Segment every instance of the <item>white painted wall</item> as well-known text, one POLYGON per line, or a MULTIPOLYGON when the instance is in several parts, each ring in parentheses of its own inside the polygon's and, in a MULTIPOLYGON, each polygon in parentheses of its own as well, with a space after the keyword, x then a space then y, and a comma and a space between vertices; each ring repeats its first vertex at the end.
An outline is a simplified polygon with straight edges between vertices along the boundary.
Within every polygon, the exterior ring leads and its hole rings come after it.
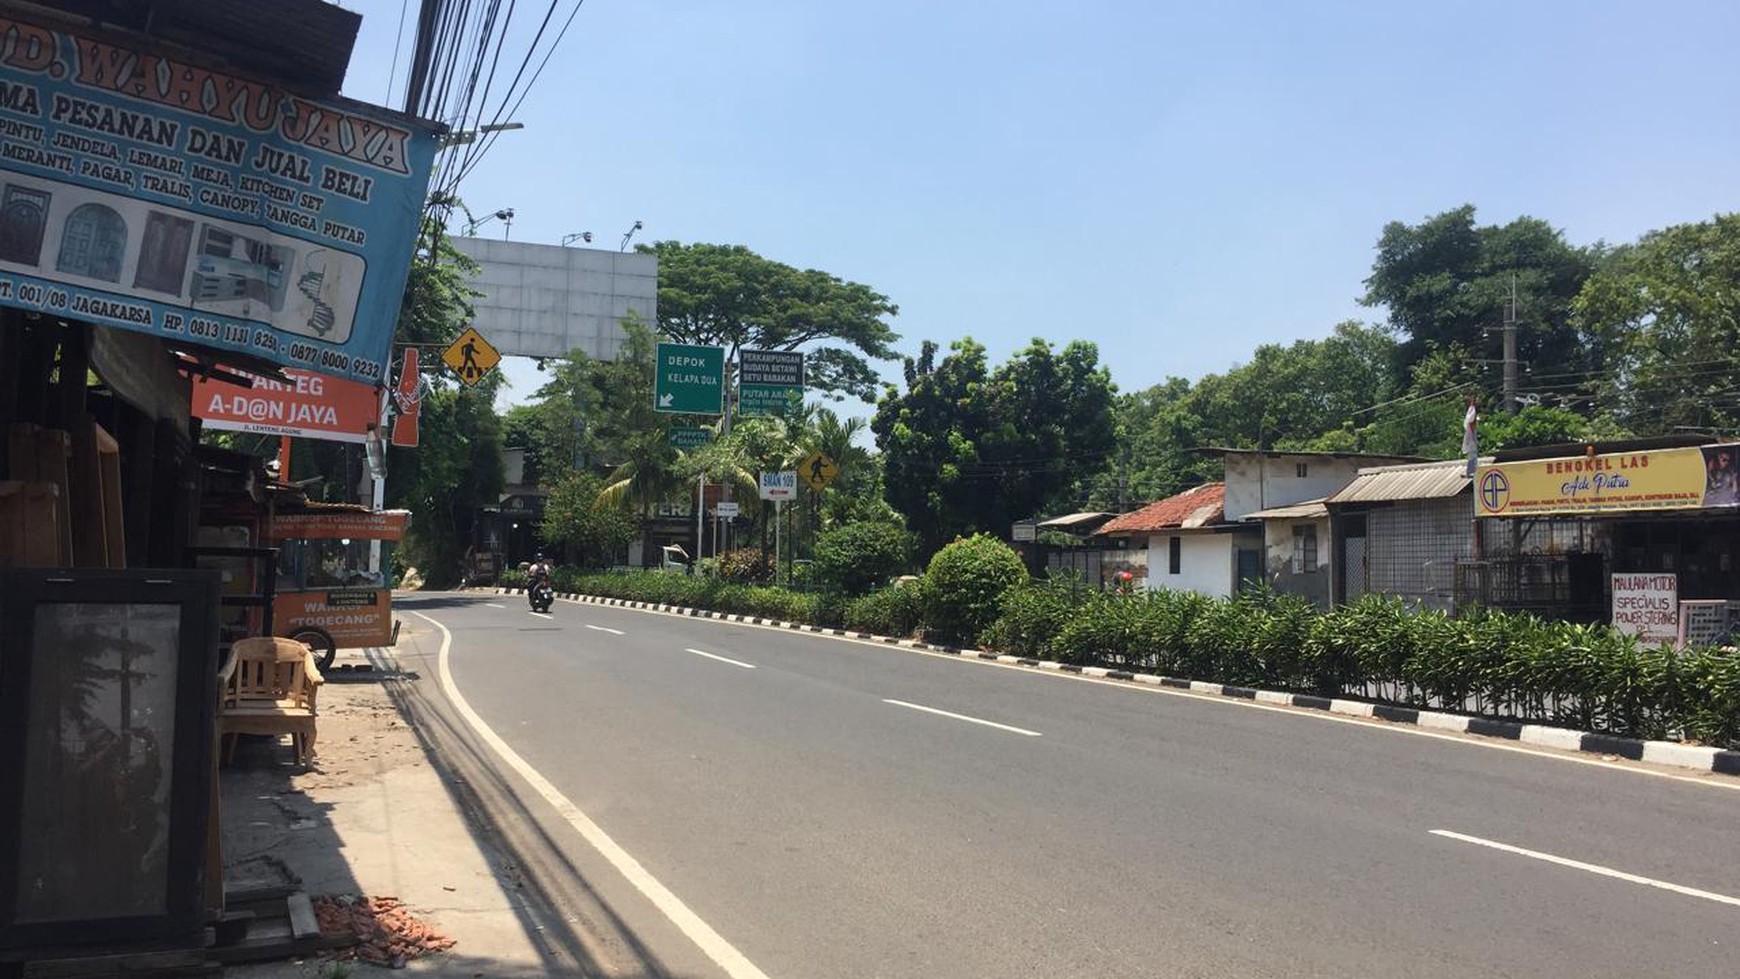
POLYGON ((1233 594, 1235 567, 1235 535, 1226 534, 1182 533, 1180 574, 1169 574, 1169 534, 1149 537, 1148 564, 1148 586, 1150 590, 1161 589, 1192 591, 1209 596, 1222 597, 1233 594))
POLYGON ((1339 458, 1306 455, 1272 454, 1261 456, 1238 454, 1224 456, 1226 489, 1225 520, 1235 522, 1262 509, 1294 504, 1325 497, 1345 487, 1361 468, 1405 461, 1382 458, 1339 458), (1307 466, 1307 476, 1298 477, 1296 467, 1300 462, 1307 466))
POLYGON ((1303 570, 1308 572, 1327 568, 1330 564, 1329 531, 1329 520, 1325 517, 1290 520, 1263 520, 1265 534, 1266 558, 1266 568, 1271 574, 1291 567, 1295 548, 1294 526, 1309 525, 1317 527, 1317 566, 1303 570))
POLYGON ((656 324, 657 258, 650 254, 454 236, 452 243, 481 266, 468 283, 483 294, 473 300, 476 328, 502 355, 557 358, 578 348, 594 359, 614 360, 625 338, 619 321, 634 310, 648 326, 656 324))

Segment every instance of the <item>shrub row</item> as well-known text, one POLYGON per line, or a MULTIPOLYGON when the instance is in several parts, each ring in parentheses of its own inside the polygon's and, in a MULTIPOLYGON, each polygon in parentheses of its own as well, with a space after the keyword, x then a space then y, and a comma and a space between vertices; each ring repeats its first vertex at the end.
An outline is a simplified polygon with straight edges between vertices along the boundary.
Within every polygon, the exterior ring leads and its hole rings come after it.
POLYGON ((707 609, 903 637, 915 635, 1070 663, 1124 668, 1239 685, 1369 699, 1554 724, 1637 738, 1685 738, 1740 749, 1740 655, 1717 647, 1685 650, 1646 645, 1604 626, 1544 621, 1532 615, 1481 611, 1455 618, 1374 595, 1324 614, 1299 598, 1259 592, 1225 600, 1170 590, 1117 596, 1086 587, 1078 580, 1029 581, 983 537, 945 547, 921 579, 856 598, 799 592, 711 577, 648 573, 578 575, 558 569, 555 582, 561 591, 707 609))
POLYGON ((1324 614, 1297 597, 1254 593, 1226 600, 1167 590, 1120 597, 1085 589, 1077 583, 1052 581, 1024 584, 1004 594, 1001 617, 982 637, 987 646, 1027 656, 1091 665, 1116 666, 1217 682, 1338 696, 1348 695, 1425 707, 1543 722, 1637 738, 1683 737, 1714 745, 1740 748, 1740 655, 1724 649, 1650 646, 1606 626, 1546 621, 1532 615, 1479 610, 1461 617, 1411 608, 1398 599, 1372 595, 1324 614))

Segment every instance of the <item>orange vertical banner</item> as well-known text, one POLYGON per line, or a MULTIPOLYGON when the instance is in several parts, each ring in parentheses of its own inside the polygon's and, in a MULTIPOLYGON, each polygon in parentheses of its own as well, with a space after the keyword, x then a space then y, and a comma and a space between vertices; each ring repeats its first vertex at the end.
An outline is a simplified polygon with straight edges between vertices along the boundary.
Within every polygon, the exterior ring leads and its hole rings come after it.
POLYGON ((416 346, 407 346, 405 350, 398 380, 393 396, 396 415, 391 432, 391 444, 400 447, 417 447, 419 439, 418 425, 421 405, 421 396, 418 351, 416 346))

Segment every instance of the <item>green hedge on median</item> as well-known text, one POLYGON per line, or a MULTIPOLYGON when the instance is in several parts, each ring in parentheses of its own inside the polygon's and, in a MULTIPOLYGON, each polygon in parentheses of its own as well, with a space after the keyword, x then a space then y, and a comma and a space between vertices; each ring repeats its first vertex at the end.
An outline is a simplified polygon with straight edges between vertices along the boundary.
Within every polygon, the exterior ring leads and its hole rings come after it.
MULTIPOLYGON (((1479 610, 1460 617, 1415 609, 1396 599, 1371 596, 1324 614, 1297 598, 1264 593, 1219 600, 1173 590, 1114 596, 1066 579, 1020 583, 1001 591, 994 620, 975 637, 985 648, 1068 663, 1114 667, 1231 684, 1366 699, 1551 724, 1636 738, 1680 738, 1740 750, 1740 655, 1722 648, 1675 649, 1644 645, 1605 626, 1546 621, 1531 615, 1479 610)), ((932 582, 924 578, 854 599, 702 577, 660 573, 575 574, 559 569, 555 580, 560 591, 696 608, 898 636, 940 637, 929 616, 937 604, 932 582)))

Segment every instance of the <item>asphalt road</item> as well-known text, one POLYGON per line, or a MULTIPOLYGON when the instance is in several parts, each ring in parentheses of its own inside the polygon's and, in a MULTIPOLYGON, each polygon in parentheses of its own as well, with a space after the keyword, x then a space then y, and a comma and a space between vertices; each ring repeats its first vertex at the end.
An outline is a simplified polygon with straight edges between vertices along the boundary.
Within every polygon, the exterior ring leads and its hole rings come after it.
POLYGON ((774 979, 837 977, 1436 976, 1732 976, 1740 974, 1740 791, 1720 776, 1681 780, 1326 716, 1059 676, 779 630, 561 602, 550 618, 528 614, 520 597, 447 601, 427 613, 451 631, 451 678, 474 710, 507 744, 758 968, 774 979))

